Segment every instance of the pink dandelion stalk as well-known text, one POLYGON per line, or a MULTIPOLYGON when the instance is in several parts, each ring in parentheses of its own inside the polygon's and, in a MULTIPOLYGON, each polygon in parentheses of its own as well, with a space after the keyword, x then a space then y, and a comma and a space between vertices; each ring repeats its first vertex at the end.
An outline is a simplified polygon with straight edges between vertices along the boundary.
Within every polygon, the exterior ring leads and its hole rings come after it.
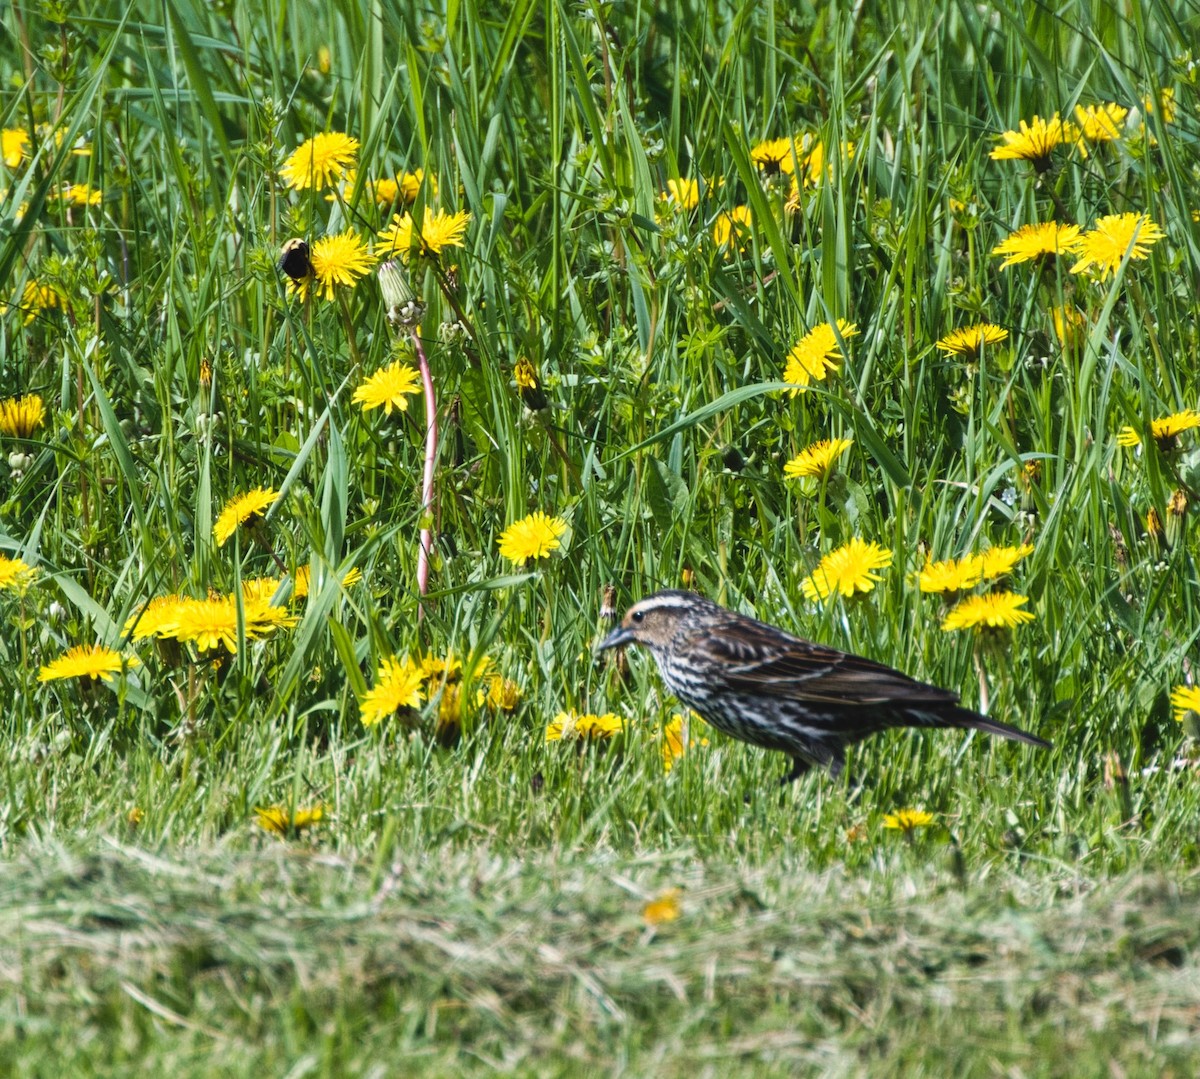
POLYGON ((417 576, 419 593, 423 596, 427 593, 433 530, 423 522, 432 519, 435 495, 435 461, 438 433, 434 387, 428 360, 419 335, 419 325, 425 310, 409 286, 406 274, 399 260, 390 260, 379 267, 379 277, 391 324, 397 331, 409 333, 416 353, 424 394, 426 421, 426 445, 421 499, 422 527, 420 531, 417 576))

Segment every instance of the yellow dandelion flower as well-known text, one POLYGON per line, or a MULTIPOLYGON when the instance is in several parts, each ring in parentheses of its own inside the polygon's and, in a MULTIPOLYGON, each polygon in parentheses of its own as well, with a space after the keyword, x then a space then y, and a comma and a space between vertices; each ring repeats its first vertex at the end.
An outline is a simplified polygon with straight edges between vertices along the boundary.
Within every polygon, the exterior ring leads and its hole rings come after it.
POLYGON ((979 323, 950 333, 935 343, 937 348, 951 355, 975 356, 985 347, 990 347, 1007 339, 1009 335, 1007 330, 990 323, 979 323))
POLYGON ((401 198, 404 203, 410 205, 416 201, 422 185, 424 183, 430 196, 436 196, 438 188, 436 180, 433 176, 427 176, 423 168, 417 168, 412 171, 403 171, 396 178, 401 198))
POLYGON ((378 670, 375 685, 360 701, 361 720, 364 726, 373 726, 402 708, 418 708, 422 701, 422 687, 424 675, 420 667, 405 656, 402 660, 395 657, 384 658, 378 670))
POLYGON ((1016 546, 1003 546, 990 548, 973 557, 978 564, 980 580, 993 580, 1008 575, 1020 561, 1033 552, 1034 548, 1029 543, 1016 546))
POLYGON ((1200 687, 1182 685, 1173 688, 1170 695, 1170 700, 1173 710, 1173 716, 1176 722, 1182 723, 1186 718, 1189 712, 1200 715, 1200 687))
POLYGON ((1077 250, 1080 258, 1070 269, 1070 273, 1081 273, 1094 269, 1102 282, 1119 269, 1125 259, 1140 261, 1148 258, 1149 248, 1167 235, 1147 215, 1130 212, 1104 216, 1097 220, 1093 229, 1081 236, 1077 250))
POLYGON ((386 415, 391 415, 394 409, 407 412, 409 405, 409 397, 421 392, 422 388, 419 374, 416 369, 407 364, 397 362, 377 371, 364 380, 354 392, 351 402, 361 404, 364 411, 384 406, 386 415))
POLYGON ((490 679, 484 702, 489 707, 496 711, 511 712, 517 708, 522 695, 521 687, 514 681, 499 674, 493 674, 490 679))
MULTIPOLYGON (((1185 431, 1200 427, 1200 412, 1190 409, 1164 417, 1151 420, 1151 435, 1162 452, 1169 453, 1175 449, 1177 436, 1185 431)), ((1126 425, 1118 432, 1117 441, 1120 446, 1135 447, 1141 445, 1141 433, 1132 427, 1126 425)))
POLYGON ((389 253, 398 253, 405 262, 414 254, 421 257, 438 257, 447 247, 464 247, 464 238, 471 214, 464 210, 449 215, 440 209, 436 214, 427 205, 424 209, 423 224, 419 229, 415 229, 412 214, 394 215, 389 226, 377 234, 389 253))
POLYGON ((901 831, 907 834, 912 833, 915 829, 928 826, 934 819, 932 814, 923 810, 904 808, 892 813, 886 814, 883 819, 883 825, 885 829, 901 831))
POLYGON ((323 237, 312 245, 310 253, 311 273, 299 279, 287 277, 285 281, 289 293, 306 298, 310 289, 314 289, 327 301, 333 301, 336 286, 354 288, 361 277, 370 272, 378 257, 352 229, 341 233, 323 237))
POLYGON ((699 204, 699 190, 698 181, 694 179, 675 178, 667 181, 666 190, 662 193, 661 198, 673 205, 685 211, 693 210, 699 204))
POLYGON ((580 714, 573 711, 558 713, 546 728, 545 739, 548 742, 563 740, 608 739, 624 730, 625 722, 621 717, 613 713, 599 715, 590 713, 580 714))
POLYGON ((261 520, 263 511, 278 499, 280 493, 271 488, 257 488, 243 494, 235 496, 226 503, 214 526, 214 537, 219 547, 223 546, 232 536, 239 526, 253 527, 261 520))
POLYGON ((823 381, 830 370, 837 371, 839 361, 845 359, 840 351, 839 334, 842 341, 858 334, 857 326, 843 319, 838 319, 835 328, 833 323, 824 323, 816 326, 803 337, 788 353, 783 380, 800 388, 791 392, 793 396, 814 381, 823 381))
POLYGON ((750 150, 750 160, 768 175, 779 173, 790 174, 794 173, 797 160, 803 164, 805 157, 802 147, 804 142, 804 136, 763 140, 750 150))
POLYGON ((825 599, 834 594, 850 597, 859 592, 870 592, 882 578, 872 571, 892 565, 892 552, 874 543, 868 543, 856 537, 823 557, 814 572, 801 583, 802 592, 810 600, 825 599))
MULTIPOLYGON (((236 654, 238 635, 238 598, 234 595, 212 595, 202 600, 186 598, 181 600, 173 613, 173 620, 163 620, 156 635, 161 638, 173 638, 182 643, 192 642, 200 652, 222 648, 230 654, 236 654)), ((291 628, 299 620, 285 609, 261 599, 246 599, 243 595, 241 604, 245 639, 255 640, 279 628, 291 628)))
POLYGON ((817 441, 806 448, 784 465, 784 475, 789 478, 811 478, 824 479, 831 474, 839 457, 849 449, 853 440, 839 438, 817 441))
POLYGON ((1088 156, 1088 143, 1101 143, 1121 139, 1122 127, 1129 110, 1115 103, 1105 103, 1086 107, 1077 105, 1073 111, 1080 135, 1077 146, 1084 158, 1088 156))
POLYGON ((32 583, 38 572, 37 568, 32 567, 19 558, 10 558, 0 554, 0 591, 12 591, 18 594, 23 594, 32 583))
POLYGON ((72 648, 57 659, 39 669, 38 679, 39 683, 72 678, 90 678, 94 680, 120 674, 124 670, 139 663, 137 656, 124 656, 115 650, 99 645, 81 645, 72 648))
POLYGON ((0 156, 7 167, 11 169, 16 169, 21 165, 29 146, 29 136, 27 131, 23 129, 3 129, 0 133, 0 156))
POLYGON ((1001 269, 1045 256, 1051 257, 1075 251, 1078 245, 1081 231, 1077 225, 1061 225, 1052 221, 1044 223, 1023 225, 990 250, 992 255, 1007 255, 1005 261, 1001 263, 1001 269))
POLYGON ((181 609, 192 600, 177 594, 169 594, 152 598, 144 608, 130 617, 124 625, 124 632, 130 634, 134 641, 157 637, 172 636, 178 627, 181 609))
POLYGON ((554 550, 560 547, 560 538, 566 531, 566 522, 561 518, 549 516, 543 512, 538 511, 514 523, 504 530, 498 540, 501 555, 522 566, 531 558, 539 559, 547 556, 554 550))
MULTIPOLYGON (((826 163, 824 143, 817 139, 805 159, 804 178, 805 186, 816 186, 824 177, 832 181, 834 176, 834 162, 826 163)), ((843 163, 853 162, 856 148, 853 142, 847 141, 841 144, 843 163)), ((799 193, 793 180, 793 196, 798 200, 799 193)))
POLYGON ((0 434, 11 437, 29 439, 44 421, 45 410, 43 400, 40 395, 34 394, 0 400, 0 434))
POLYGON ((1069 122, 1063 122, 1057 112, 1048 120, 1043 120, 1035 114, 1031 123, 1020 120, 1018 131, 1007 130, 1000 137, 1004 140, 1004 144, 994 149, 989 156, 994 160, 1026 160, 1031 162, 1039 173, 1049 169, 1052 150, 1065 143, 1075 143, 1078 138, 1078 129, 1069 122))
POLYGON ((941 629, 946 632, 964 629, 974 629, 980 632, 986 629, 1013 628, 1022 623, 1033 621, 1035 616, 1031 612, 1021 609, 1028 600, 1025 596, 1003 591, 968 597, 957 604, 946 616, 941 625, 941 629))
POLYGON ((752 213, 747 205, 737 205, 730 211, 722 211, 715 220, 712 227, 713 240, 717 246, 725 247, 737 244, 740 250, 742 240, 749 234, 752 223, 752 213))
MULTIPOLYGON (((676 714, 664 727, 662 731, 661 751, 664 773, 671 772, 675 763, 687 750, 698 745, 707 746, 710 741, 706 738, 685 737, 684 722, 683 716, 676 714)), ((697 725, 703 726, 700 720, 693 715, 690 720, 690 733, 695 731, 697 725)))
POLYGON ((277 805, 255 808, 256 822, 261 828, 281 837, 293 835, 322 821, 325 814, 325 805, 317 804, 309 807, 288 807, 277 805))
POLYGON ((58 285, 40 283, 36 281, 28 281, 24 287, 21 299, 17 305, 25 314, 24 324, 29 325, 44 311, 53 308, 67 310, 67 302, 58 285))
POLYGON ((923 593, 953 593, 969 589, 979 582, 981 566, 977 558, 970 556, 961 560, 928 561, 918 575, 919 590, 923 593))
MULTIPOLYGON (((292 595, 293 602, 297 602, 307 597, 311 586, 311 566, 305 565, 296 568, 293 578, 292 595)), ((341 579, 341 586, 343 590, 362 581, 363 577, 361 571, 356 567, 351 567, 341 579)))
POLYGON ((99 188, 94 188, 87 184, 68 183, 50 193, 50 198, 78 207, 96 206, 101 204, 103 200, 103 193, 99 188))
POLYGON ((1174 123, 1178 107, 1175 98, 1175 90, 1171 88, 1165 88, 1160 91, 1156 102, 1154 95, 1148 94, 1143 97, 1142 102, 1147 115, 1159 115, 1162 121, 1167 124, 1174 123))
POLYGON ((443 658, 429 653, 420 659, 419 664, 423 679, 433 680, 445 682, 452 681, 460 677, 462 672, 462 662, 452 652, 448 652, 443 658))
POLYGON ((1086 321, 1082 312, 1075 306, 1068 304, 1051 306, 1050 313, 1055 335, 1064 348, 1074 348, 1080 344, 1086 331, 1086 321))
POLYGON ((342 179, 347 170, 352 169, 359 147, 359 140, 339 132, 329 132, 316 135, 302 143, 288 158, 281 171, 284 181, 295 190, 322 189, 332 186, 342 179))
POLYGON ((651 928, 677 920, 680 916, 682 911, 681 902, 681 888, 670 888, 660 893, 655 898, 644 905, 642 913, 646 925, 651 928))

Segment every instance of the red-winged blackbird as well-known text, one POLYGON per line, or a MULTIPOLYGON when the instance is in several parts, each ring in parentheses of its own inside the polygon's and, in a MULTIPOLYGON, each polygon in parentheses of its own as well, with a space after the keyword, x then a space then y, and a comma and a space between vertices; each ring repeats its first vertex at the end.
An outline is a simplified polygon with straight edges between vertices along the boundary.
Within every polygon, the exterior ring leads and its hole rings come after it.
POLYGON ((795 779, 814 765, 827 766, 835 778, 844 766, 844 747, 892 726, 974 729, 1044 747, 1050 744, 1026 732, 957 705, 958 694, 920 682, 877 662, 799 639, 775 627, 733 612, 689 591, 666 590, 642 600, 628 610, 621 623, 600 645, 601 649, 630 644, 642 644, 652 652, 668 690, 717 729, 743 742, 787 753, 794 763, 784 782, 795 779))

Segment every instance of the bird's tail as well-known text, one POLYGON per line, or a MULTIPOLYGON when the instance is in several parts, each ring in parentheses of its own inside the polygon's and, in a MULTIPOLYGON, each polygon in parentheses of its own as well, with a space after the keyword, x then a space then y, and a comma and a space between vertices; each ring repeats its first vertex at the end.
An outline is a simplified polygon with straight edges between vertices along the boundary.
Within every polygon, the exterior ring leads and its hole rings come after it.
POLYGON ((964 708, 956 708, 950 713, 943 716, 949 721, 949 725, 960 728, 977 730, 1002 737, 1045 748, 1052 748, 1050 743, 1021 729, 964 708))

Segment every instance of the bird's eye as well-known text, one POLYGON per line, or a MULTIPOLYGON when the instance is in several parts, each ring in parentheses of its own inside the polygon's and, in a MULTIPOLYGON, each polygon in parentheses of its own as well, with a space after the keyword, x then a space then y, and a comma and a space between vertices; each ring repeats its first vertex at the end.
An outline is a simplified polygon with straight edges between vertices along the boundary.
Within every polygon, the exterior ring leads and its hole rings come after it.
POLYGON ((636 611, 631 614, 631 618, 633 622, 637 623, 641 623, 644 619, 644 611, 636 611))

